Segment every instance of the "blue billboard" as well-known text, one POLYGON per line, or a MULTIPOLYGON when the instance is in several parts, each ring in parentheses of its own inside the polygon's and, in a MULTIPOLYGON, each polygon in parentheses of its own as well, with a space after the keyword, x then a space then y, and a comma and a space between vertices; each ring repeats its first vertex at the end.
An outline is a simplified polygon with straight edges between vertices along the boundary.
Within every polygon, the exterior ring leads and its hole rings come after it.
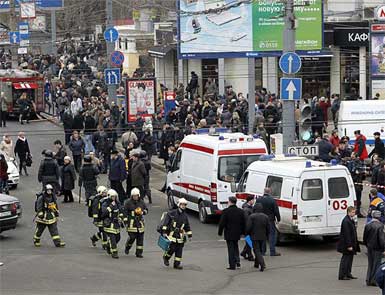
MULTIPOLYGON (((35 1, 37 8, 42 9, 60 9, 64 7, 64 0, 35 0, 35 1)), ((9 0, 0 0, 0 10, 5 10, 9 9, 9 0)), ((15 0, 16 7, 18 7, 20 2, 31 2, 28 0, 15 0)))

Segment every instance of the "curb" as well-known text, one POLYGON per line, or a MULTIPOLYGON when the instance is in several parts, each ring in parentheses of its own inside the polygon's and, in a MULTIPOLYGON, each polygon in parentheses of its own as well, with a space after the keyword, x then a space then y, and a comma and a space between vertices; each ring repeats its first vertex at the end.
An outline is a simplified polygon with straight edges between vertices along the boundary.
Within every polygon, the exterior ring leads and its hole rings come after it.
POLYGON ((59 127, 62 127, 62 125, 55 120, 54 117, 53 117, 50 115, 46 113, 42 112, 40 114, 41 118, 42 117, 46 119, 46 120, 59 127))

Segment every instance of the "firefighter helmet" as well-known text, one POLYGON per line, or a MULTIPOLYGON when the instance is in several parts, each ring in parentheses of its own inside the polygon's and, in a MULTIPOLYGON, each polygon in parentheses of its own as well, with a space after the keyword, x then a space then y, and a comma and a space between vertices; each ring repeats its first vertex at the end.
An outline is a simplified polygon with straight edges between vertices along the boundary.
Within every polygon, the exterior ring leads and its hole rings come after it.
POLYGON ((107 193, 108 189, 104 186, 99 186, 97 189, 97 193, 100 194, 107 193))

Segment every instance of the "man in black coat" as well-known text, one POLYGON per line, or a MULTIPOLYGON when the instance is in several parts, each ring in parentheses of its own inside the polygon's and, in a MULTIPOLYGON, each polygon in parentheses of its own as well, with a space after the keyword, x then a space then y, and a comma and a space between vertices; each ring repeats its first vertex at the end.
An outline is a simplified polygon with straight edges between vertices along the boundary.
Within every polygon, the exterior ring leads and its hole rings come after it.
POLYGON ((356 214, 356 210, 355 207, 349 206, 347 210, 347 214, 343 220, 341 226, 340 236, 339 240, 337 244, 337 251, 343 254, 340 263, 338 280, 344 280, 357 279, 351 274, 353 259, 354 255, 358 252, 360 252, 360 248, 358 243, 356 226, 353 218, 356 214))
POLYGON ((263 213, 263 207, 261 203, 256 203, 253 210, 255 212, 249 216, 247 222, 247 227, 246 232, 249 234, 253 244, 253 248, 255 256, 254 268, 260 267, 260 271, 263 272, 266 267, 262 253, 262 249, 267 240, 269 236, 270 230, 270 226, 269 219, 267 215, 263 213))
POLYGON ((57 163, 53 158, 53 152, 49 150, 44 151, 45 158, 41 161, 38 173, 38 181, 42 183, 42 187, 43 191, 47 184, 51 184, 54 188, 56 193, 59 189, 59 184, 60 172, 59 167, 57 163))
MULTIPOLYGON (((277 252, 275 248, 276 242, 277 231, 275 222, 279 223, 281 219, 279 209, 274 199, 271 195, 272 192, 270 188, 264 188, 264 195, 256 200, 256 203, 262 204, 263 208, 263 213, 267 215, 269 219, 270 231, 269 240, 270 252, 270 256, 281 256, 281 254, 277 252)), ((266 252, 266 244, 265 242, 262 252, 264 256, 266 252)))
POLYGON ((364 231, 363 240, 364 245, 366 246, 368 251, 367 255, 368 259, 368 265, 366 281, 367 286, 376 286, 375 278, 377 269, 378 269, 381 263, 382 257, 385 250, 385 243, 384 226, 380 220, 382 213, 376 209, 371 212, 372 219, 365 227, 364 231))
POLYGON ((380 132, 376 132, 372 135, 374 135, 375 141, 375 146, 373 150, 369 153, 368 158, 371 158, 372 156, 372 155, 376 154, 382 159, 384 159, 385 157, 385 149, 384 144, 381 138, 380 137, 380 132))
POLYGON ((237 201, 236 197, 229 197, 228 204, 229 207, 224 210, 219 223, 218 234, 221 237, 224 230, 224 238, 226 241, 228 249, 228 254, 229 266, 227 269, 231 270, 235 270, 236 266, 240 268, 240 260, 239 253, 238 242, 245 231, 245 216, 243 210, 236 206, 237 201))

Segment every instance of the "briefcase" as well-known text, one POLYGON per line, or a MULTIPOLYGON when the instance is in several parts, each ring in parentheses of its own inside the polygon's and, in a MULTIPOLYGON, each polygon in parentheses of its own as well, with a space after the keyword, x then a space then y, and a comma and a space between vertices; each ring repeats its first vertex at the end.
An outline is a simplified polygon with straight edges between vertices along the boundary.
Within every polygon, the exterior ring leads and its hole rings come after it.
POLYGON ((168 251, 170 244, 171 243, 170 240, 165 237, 161 235, 160 234, 158 241, 158 245, 162 250, 167 251, 168 251))

